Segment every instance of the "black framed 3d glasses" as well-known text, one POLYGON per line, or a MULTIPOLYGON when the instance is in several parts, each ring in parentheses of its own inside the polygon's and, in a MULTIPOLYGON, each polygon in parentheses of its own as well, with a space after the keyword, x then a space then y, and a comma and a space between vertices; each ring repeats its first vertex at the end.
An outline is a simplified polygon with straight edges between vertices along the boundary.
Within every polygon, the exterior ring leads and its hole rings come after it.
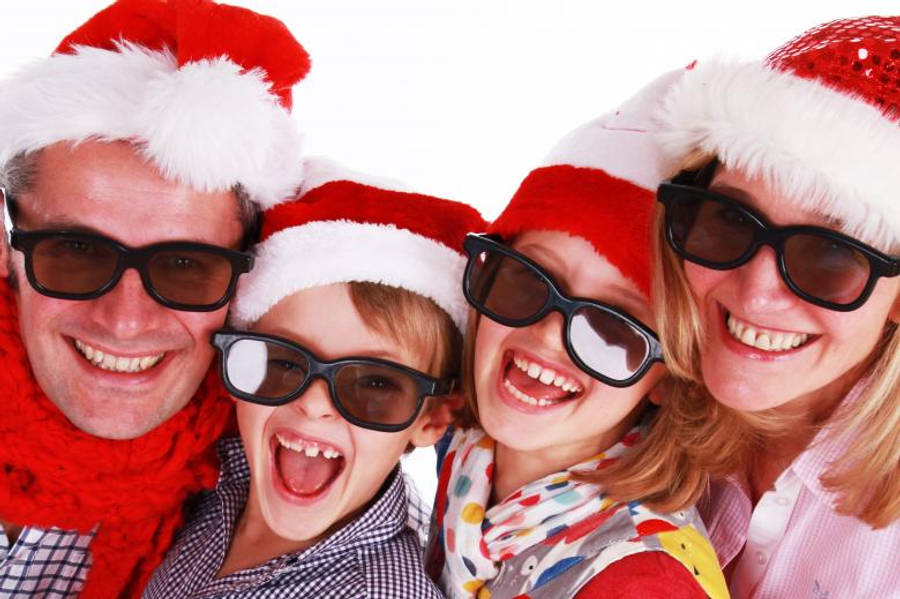
POLYGON ((103 235, 67 230, 46 230, 24 231, 15 226, 16 208, 15 199, 3 189, 4 219, 9 246, 24 253, 26 276, 31 286, 41 295, 68 300, 90 300, 101 296, 114 288, 127 268, 137 269, 147 293, 162 306, 183 311, 212 311, 224 307, 234 294, 238 277, 252 269, 254 258, 248 253, 199 242, 181 241, 159 243, 137 248, 129 247, 103 235))
POLYGON ((651 329, 623 310, 592 299, 571 297, 562 292, 552 277, 536 262, 504 245, 495 236, 470 234, 463 243, 469 257, 464 276, 464 293, 470 304, 482 314, 500 324, 511 327, 526 327, 538 321, 554 310, 564 316, 563 340, 567 353, 580 369, 610 386, 625 387, 636 383, 656 361, 662 361, 662 350, 658 338, 651 329))
POLYGON ((778 272, 788 288, 800 298, 815 305, 837 311, 853 311, 865 303, 879 278, 900 276, 900 256, 887 255, 847 235, 822 227, 806 225, 775 227, 761 215, 737 200, 717 192, 680 182, 690 180, 691 173, 659 186, 656 198, 665 206, 665 226, 667 241, 674 251, 686 260, 711 269, 726 270, 737 268, 751 260, 762 246, 769 246, 775 251, 778 272))
POLYGON ((212 344, 222 353, 221 367, 222 379, 228 391, 239 399, 266 406, 279 406, 293 401, 303 394, 314 379, 321 378, 327 383, 332 403, 341 416, 353 425, 382 432, 396 432, 405 429, 415 421, 426 398, 444 396, 454 391, 453 379, 437 379, 403 365, 386 360, 363 357, 348 357, 330 361, 320 360, 312 351, 292 341, 276 336, 257 333, 222 330, 212 334, 212 344))

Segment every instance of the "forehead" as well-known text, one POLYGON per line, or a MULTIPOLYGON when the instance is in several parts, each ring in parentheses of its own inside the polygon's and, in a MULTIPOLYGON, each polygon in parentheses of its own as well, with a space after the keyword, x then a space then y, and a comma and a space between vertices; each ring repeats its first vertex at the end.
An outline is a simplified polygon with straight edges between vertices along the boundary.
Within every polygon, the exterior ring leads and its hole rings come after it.
POLYGON ((836 217, 803 207, 782 193, 759 176, 751 178, 738 170, 719 166, 708 188, 731 197, 751 207, 776 225, 787 225, 802 224, 819 226, 843 231, 844 223, 836 217))
POLYGON ((337 283, 297 291, 279 301, 252 327, 255 331, 285 337, 307 347, 323 359, 327 360, 350 356, 363 356, 387 359, 420 369, 410 351, 391 337, 383 334, 368 326, 356 309, 349 292, 349 284, 337 283))
POLYGON ((241 226, 237 201, 232 191, 200 192, 186 185, 166 179, 140 156, 133 145, 125 142, 86 141, 80 144, 58 143, 45 148, 35 157, 32 187, 19 198, 23 225, 29 228, 82 228, 102 233, 130 245, 141 245, 169 239, 189 239, 227 246, 240 238, 241 226))
POLYGON ((639 290, 636 284, 624 276, 620 270, 595 250, 587 240, 556 231, 528 231, 513 239, 512 247, 535 261, 548 271, 567 294, 595 299, 621 307, 633 313, 639 313, 647 308, 648 300, 639 290))

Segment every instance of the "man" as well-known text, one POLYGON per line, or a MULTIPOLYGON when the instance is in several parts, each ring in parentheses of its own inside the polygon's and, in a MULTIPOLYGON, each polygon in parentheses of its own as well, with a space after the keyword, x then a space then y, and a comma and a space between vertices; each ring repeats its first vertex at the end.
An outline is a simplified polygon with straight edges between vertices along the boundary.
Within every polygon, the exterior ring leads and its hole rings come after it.
POLYGON ((229 404, 214 377, 207 377, 213 355, 209 334, 221 326, 238 278, 253 265, 245 246, 252 240, 257 211, 291 195, 301 180, 299 137, 290 119, 291 87, 309 71, 308 55, 280 22, 244 9, 198 0, 119 0, 65 38, 52 57, 0 82, 0 169, 6 235, 0 251, 0 373, 3 413, 0 429, 0 595, 75 595, 105 597, 137 595, 162 557, 180 523, 181 504, 189 494, 215 483, 216 465, 211 446, 229 422, 229 404))

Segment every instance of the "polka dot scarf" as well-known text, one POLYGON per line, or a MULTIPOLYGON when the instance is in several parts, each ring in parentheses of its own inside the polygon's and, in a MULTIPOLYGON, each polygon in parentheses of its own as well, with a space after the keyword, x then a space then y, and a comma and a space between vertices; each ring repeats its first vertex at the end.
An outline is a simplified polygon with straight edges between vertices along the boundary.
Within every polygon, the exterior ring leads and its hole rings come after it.
POLYGON ((617 444, 605 452, 571 467, 527 484, 490 509, 486 509, 491 494, 494 466, 494 442, 482 429, 456 430, 445 458, 451 460, 452 470, 446 492, 446 512, 443 518, 444 567, 441 573, 441 585, 450 597, 457 598, 486 595, 484 585, 498 574, 501 563, 552 537, 563 538, 559 534, 573 525, 614 506, 603 494, 599 485, 574 479, 573 473, 588 473, 601 469, 620 456, 640 439, 639 428, 633 429, 617 444))

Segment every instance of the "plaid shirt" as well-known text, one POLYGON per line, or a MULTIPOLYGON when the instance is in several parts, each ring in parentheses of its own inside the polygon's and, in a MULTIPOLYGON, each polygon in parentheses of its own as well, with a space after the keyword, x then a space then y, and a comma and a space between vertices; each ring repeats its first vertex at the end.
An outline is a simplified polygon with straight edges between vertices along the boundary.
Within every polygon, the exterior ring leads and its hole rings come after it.
POLYGON ((82 534, 57 528, 24 527, 14 544, 10 547, 9 540, 2 526, 0 526, 0 597, 76 597, 83 587, 92 562, 88 547, 96 532, 82 534))
POLYGON ((398 467, 390 474, 382 493, 362 514, 324 540, 305 550, 275 558, 259 566, 217 578, 239 517, 248 498, 250 471, 240 439, 232 436, 219 442, 222 472, 215 491, 204 494, 193 516, 177 537, 173 547, 145 590, 144 597, 150 599, 233 597, 252 598, 312 597, 321 598, 437 598, 442 597, 423 571, 421 548, 415 532, 407 527, 409 510, 404 480, 398 467))

